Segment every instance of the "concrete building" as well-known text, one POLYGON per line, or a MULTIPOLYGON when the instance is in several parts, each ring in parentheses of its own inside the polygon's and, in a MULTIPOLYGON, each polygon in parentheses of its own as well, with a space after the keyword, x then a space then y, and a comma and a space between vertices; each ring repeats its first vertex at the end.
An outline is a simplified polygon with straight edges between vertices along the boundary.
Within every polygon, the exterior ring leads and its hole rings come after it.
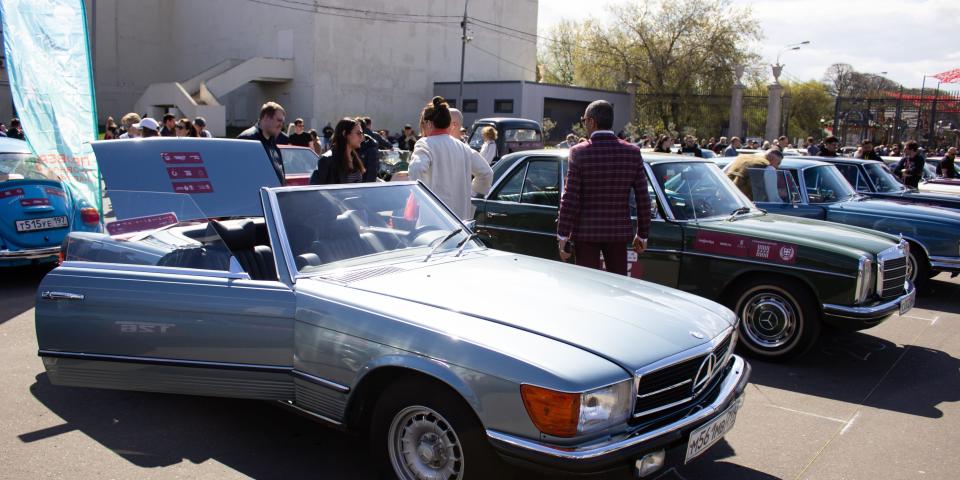
MULTIPOLYGON (((147 111, 153 116, 169 110, 185 116, 204 115, 215 135, 224 135, 226 126, 247 127, 255 122, 261 103, 273 99, 286 107, 288 118, 303 117, 308 127, 317 128, 346 115, 368 115, 374 118, 374 127, 397 131, 404 123, 416 123, 419 112, 432 95, 435 79, 459 78, 461 41, 460 19, 464 5, 462 0, 366 0, 362 2, 326 0, 323 7, 309 7, 309 2, 233 0, 87 0, 98 108, 101 124, 109 114, 117 119, 128 111, 147 111)), ((467 80, 534 79, 537 53, 533 42, 496 32, 486 24, 471 21, 464 76, 467 80)), ((538 0, 472 0, 469 16, 497 25, 528 32, 536 32, 538 0)))
MULTIPOLYGON (((619 131, 633 116, 634 98, 630 93, 538 83, 522 80, 502 81, 487 81, 465 82, 462 101, 456 103, 464 115, 464 123, 467 128, 477 119, 491 117, 521 117, 542 122, 544 118, 549 118, 557 125, 549 133, 548 141, 560 141, 571 129, 574 124, 579 123, 587 105, 594 100, 605 100, 614 105, 614 130, 619 131)), ((459 82, 436 82, 434 86, 434 94, 449 99, 457 99, 459 92, 459 82)))

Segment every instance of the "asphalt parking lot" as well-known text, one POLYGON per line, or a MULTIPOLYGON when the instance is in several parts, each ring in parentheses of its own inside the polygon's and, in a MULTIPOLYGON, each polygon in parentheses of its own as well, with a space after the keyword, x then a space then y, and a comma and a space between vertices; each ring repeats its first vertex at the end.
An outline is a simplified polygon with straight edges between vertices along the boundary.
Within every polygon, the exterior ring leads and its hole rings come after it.
MULTIPOLYGON (((786 366, 753 362, 753 380, 733 431, 698 461, 678 470, 661 473, 659 479, 957 479, 960 471, 960 321, 960 280, 941 275, 933 281, 934 293, 918 299, 916 308, 903 317, 894 317, 876 328, 858 333, 828 332, 812 353, 786 366)), ((0 276, 0 365, 3 386, 0 392, 0 478, 72 478, 376 478, 362 440, 329 429, 263 402, 59 387, 50 386, 37 353, 33 313, 35 289, 46 269, 5 269, 0 276)))

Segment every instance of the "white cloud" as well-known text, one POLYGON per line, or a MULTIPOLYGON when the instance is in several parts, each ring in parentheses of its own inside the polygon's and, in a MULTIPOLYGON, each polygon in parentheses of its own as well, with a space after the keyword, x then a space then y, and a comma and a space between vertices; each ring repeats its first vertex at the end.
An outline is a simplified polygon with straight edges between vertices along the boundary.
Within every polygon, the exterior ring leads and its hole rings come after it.
MULTIPOLYGON (((812 43, 798 50, 783 53, 780 61, 786 65, 784 77, 794 80, 820 79, 829 65, 835 63, 850 63, 857 71, 878 73, 886 70, 888 77, 909 87, 920 87, 923 76, 937 73, 960 67, 960 30, 955 26, 960 14, 960 0, 733 0, 736 7, 750 6, 766 37, 756 48, 767 63, 773 63, 778 53, 787 45, 807 40, 812 43)), ((611 20, 608 6, 623 4, 622 0, 594 0, 585 12, 582 0, 540 0, 539 28, 542 32, 563 19, 579 20, 590 17, 605 21, 611 20)))

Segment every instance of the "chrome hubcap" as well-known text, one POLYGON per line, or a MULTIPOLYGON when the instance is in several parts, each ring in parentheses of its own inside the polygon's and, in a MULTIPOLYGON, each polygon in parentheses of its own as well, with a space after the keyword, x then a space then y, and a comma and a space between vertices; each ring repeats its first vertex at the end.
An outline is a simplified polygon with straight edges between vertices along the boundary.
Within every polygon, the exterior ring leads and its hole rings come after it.
POLYGON ((912 283, 916 284, 916 279, 917 265, 916 258, 912 255, 908 255, 907 262, 907 267, 906 276, 908 280, 912 283))
POLYGON ((398 477, 405 480, 450 480, 463 478, 464 460, 459 438, 448 422, 439 414, 430 408, 421 406, 410 406, 397 413, 390 425, 388 445, 391 462, 398 477))
POLYGON ((744 332, 751 342, 765 348, 778 348, 790 342, 796 333, 797 325, 797 313, 789 301, 780 295, 769 292, 763 292, 750 297, 744 306, 742 317, 744 324, 744 332))

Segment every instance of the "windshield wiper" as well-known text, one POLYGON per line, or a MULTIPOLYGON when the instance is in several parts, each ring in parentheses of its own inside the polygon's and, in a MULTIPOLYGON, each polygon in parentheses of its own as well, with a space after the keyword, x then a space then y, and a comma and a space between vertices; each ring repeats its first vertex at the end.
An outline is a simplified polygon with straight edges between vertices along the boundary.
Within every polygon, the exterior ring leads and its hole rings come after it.
POLYGON ((451 231, 444 237, 434 246, 432 242, 430 245, 434 247, 431 250, 426 256, 422 262, 427 262, 438 249, 445 243, 450 239, 457 235, 463 231, 462 227, 457 227, 451 231))
POLYGON ((474 233, 470 233, 464 240, 460 241, 457 245, 458 249, 454 257, 459 257, 466 247, 469 241, 473 239, 478 237, 478 234, 474 233))
POLYGON ((745 207, 740 207, 731 212, 729 218, 728 216, 727 221, 733 221, 737 216, 750 213, 752 208, 744 206, 745 207))

